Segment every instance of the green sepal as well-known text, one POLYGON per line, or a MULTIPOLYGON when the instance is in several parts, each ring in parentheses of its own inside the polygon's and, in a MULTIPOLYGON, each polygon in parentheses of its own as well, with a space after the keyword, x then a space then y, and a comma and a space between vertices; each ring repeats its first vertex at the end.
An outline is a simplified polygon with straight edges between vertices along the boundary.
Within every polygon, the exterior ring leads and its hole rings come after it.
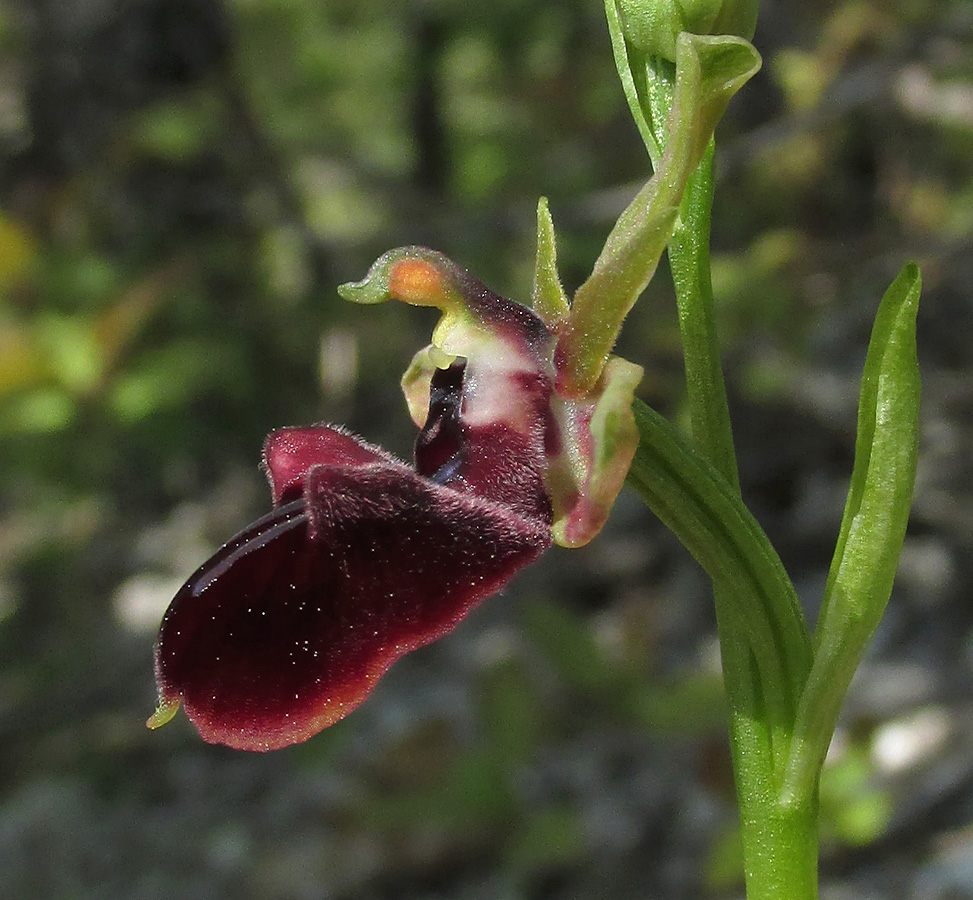
POLYGON ((728 35, 700 36, 682 33, 677 40, 676 79, 673 105, 681 104, 683 97, 695 99, 699 106, 695 115, 676 112, 674 125, 669 129, 669 143, 684 129, 688 154, 686 179, 698 165, 715 130, 731 99, 761 68, 761 57, 754 47, 744 39, 728 35))
POLYGON ((557 332, 567 319, 569 314, 569 305, 558 275, 556 255, 556 241, 553 222, 550 214, 547 197, 540 197, 537 208, 537 244, 532 295, 532 307, 550 331, 557 332))
POLYGON ((618 357, 611 357, 604 369, 601 380, 589 398, 575 402, 558 397, 552 398, 552 409, 558 421, 563 442, 561 452, 550 457, 546 483, 554 514, 552 532, 555 544, 572 548, 586 544, 601 530, 622 487, 638 445, 639 435, 632 410, 634 392, 643 375, 643 368, 618 357))
POLYGON ((669 119, 669 138, 655 174, 618 219, 588 279, 579 288, 572 303, 570 317, 559 341, 555 362, 559 369, 558 389, 569 396, 583 396, 596 384, 624 319, 652 277, 678 218, 680 202, 688 179, 702 158, 714 129, 732 96, 760 67, 760 58, 755 49, 743 39, 728 36, 701 37, 683 33, 678 38, 675 96, 669 119))
POLYGON ((814 637, 814 663, 799 707, 795 726, 793 750, 784 790, 785 800, 809 796, 828 746, 845 692, 887 605, 906 530, 915 480, 918 452, 920 380, 916 348, 916 321, 922 281, 916 265, 907 264, 883 297, 872 331, 861 386, 855 456, 848 496, 814 637))

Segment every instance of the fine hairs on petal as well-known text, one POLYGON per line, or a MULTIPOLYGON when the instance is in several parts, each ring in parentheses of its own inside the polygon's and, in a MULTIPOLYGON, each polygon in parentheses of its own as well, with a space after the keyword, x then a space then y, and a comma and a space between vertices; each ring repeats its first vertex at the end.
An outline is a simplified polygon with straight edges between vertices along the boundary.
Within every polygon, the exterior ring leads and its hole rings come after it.
POLYGON ((147 724, 158 728, 181 706, 204 740, 247 750, 271 750, 304 740, 356 709, 395 659, 448 633, 478 602, 493 594, 552 543, 554 514, 571 508, 571 544, 588 541, 602 524, 618 487, 625 433, 613 425, 590 433, 608 381, 581 399, 575 416, 556 415, 554 349, 557 337, 533 311, 495 294, 440 254, 421 248, 403 248, 380 257, 363 282, 342 287, 344 297, 372 304, 393 298, 443 310, 430 346, 415 357, 402 383, 413 420, 420 424, 412 467, 338 426, 323 424, 278 429, 264 443, 263 462, 275 509, 239 533, 198 569, 177 594, 163 618, 154 658, 160 705, 147 724), (552 461, 578 460, 564 478, 547 478, 552 461))
POLYGON ((187 714, 205 740, 243 749, 268 750, 303 740, 346 715, 366 697, 379 677, 398 657, 447 633, 467 612, 543 551, 550 539, 547 523, 524 520, 498 504, 433 484, 399 462, 363 465, 313 466, 307 475, 304 500, 290 505, 306 512, 282 507, 226 546, 234 561, 228 568, 220 555, 199 570, 176 597, 163 623, 157 654, 157 672, 163 696, 181 698, 187 714))

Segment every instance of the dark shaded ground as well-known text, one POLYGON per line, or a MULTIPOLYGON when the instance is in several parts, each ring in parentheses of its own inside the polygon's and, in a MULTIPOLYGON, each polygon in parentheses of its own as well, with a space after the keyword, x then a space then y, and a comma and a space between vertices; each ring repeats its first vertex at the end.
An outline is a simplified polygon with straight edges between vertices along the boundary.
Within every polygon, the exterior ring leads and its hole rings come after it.
MULTIPOLYGON (((475 14, 464 4, 309 3, 305 0, 45 1, 0 8, 0 828, 0 896, 15 898, 670 898, 739 895, 739 856, 707 581, 633 496, 623 495, 607 531, 584 551, 555 550, 443 641, 402 660, 354 716, 302 747, 258 757, 202 745, 183 718, 152 734, 141 725, 154 704, 150 651, 157 620, 177 585, 221 541, 269 504, 255 461, 264 433, 284 423, 337 420, 406 456, 411 436, 396 381, 434 319, 406 309, 345 310, 333 291, 389 246, 420 242, 441 248, 499 291, 521 298, 529 291, 536 196, 550 195, 569 287, 582 280, 613 217, 647 173, 615 79, 599 4, 500 4, 475 14)), ((906 258, 922 264, 925 282, 919 329, 924 437, 913 517, 891 606, 850 695, 822 788, 825 898, 973 898, 973 606, 973 480, 968 449, 973 427, 973 15, 967 2, 764 4, 757 40, 766 68, 735 102, 721 134, 722 180, 716 213, 714 267, 745 498, 779 549, 812 618, 826 573, 852 460, 857 386, 871 319, 882 291, 906 258)), ((627 325, 619 352, 647 366, 642 397, 677 418, 681 415, 680 358, 670 292, 661 273, 627 325)))

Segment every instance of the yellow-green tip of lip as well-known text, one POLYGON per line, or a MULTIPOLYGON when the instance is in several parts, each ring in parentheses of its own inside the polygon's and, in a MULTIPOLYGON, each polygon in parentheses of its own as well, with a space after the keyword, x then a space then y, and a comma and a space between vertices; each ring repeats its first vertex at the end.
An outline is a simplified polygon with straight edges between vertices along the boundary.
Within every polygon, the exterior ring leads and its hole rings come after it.
POLYGON ((350 302, 369 305, 383 302, 389 299, 389 269, 396 253, 402 251, 388 251, 376 260, 372 265, 364 278, 359 281, 343 283, 337 287, 337 293, 343 299, 350 302))
POLYGON ((154 713, 147 719, 146 723, 147 727, 154 730, 168 723, 176 714, 180 706, 180 700, 168 701, 161 700, 154 713))
POLYGON ((338 286, 337 293, 344 300, 361 304, 376 304, 389 299, 387 281, 383 283, 379 279, 367 278, 359 282, 350 282, 338 286))

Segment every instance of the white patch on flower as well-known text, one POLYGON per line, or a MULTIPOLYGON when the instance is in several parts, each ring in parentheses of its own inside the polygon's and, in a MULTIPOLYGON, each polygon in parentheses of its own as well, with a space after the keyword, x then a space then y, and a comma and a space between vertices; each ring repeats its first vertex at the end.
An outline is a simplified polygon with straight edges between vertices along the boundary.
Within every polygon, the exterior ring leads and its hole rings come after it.
POLYGON ((525 389, 523 379, 534 379, 539 375, 536 363, 525 355, 508 354, 503 359, 491 354, 489 365, 469 363, 465 374, 463 407, 461 413, 462 421, 470 427, 481 427, 497 423, 504 423, 520 434, 530 436, 537 423, 536 395, 532 390, 525 389))

